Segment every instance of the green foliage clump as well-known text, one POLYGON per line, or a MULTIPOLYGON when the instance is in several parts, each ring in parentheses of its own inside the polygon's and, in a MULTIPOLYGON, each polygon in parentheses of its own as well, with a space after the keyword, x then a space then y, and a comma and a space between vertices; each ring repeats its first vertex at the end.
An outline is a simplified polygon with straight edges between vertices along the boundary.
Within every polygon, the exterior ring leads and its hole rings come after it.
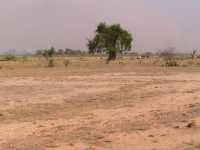
POLYGON ((110 26, 105 23, 100 23, 97 27, 95 36, 92 40, 88 40, 88 44, 87 45, 90 53, 101 53, 105 52, 109 54, 108 61, 117 59, 116 58, 117 51, 121 53, 125 51, 130 51, 132 46, 132 40, 133 40, 132 36, 128 31, 123 29, 120 25, 121 24, 114 24, 110 26))
POLYGON ((48 64, 47 66, 50 67, 54 67, 55 66, 54 61, 54 56, 56 55, 56 51, 54 47, 49 48, 51 49, 38 50, 36 53, 36 55, 38 55, 42 56, 47 60, 48 64))

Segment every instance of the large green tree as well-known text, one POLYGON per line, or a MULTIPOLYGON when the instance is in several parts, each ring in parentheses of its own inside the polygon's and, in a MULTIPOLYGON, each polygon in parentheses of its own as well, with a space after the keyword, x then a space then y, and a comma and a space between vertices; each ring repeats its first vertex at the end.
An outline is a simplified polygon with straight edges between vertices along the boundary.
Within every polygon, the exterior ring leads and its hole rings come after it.
POLYGON ((94 38, 89 40, 87 45, 90 53, 99 53, 106 52, 110 55, 108 57, 108 61, 113 60, 115 60, 118 52, 122 53, 122 52, 131 50, 132 44, 133 39, 131 33, 121 27, 120 24, 116 24, 110 25, 110 26, 105 23, 100 23, 97 27, 94 38))

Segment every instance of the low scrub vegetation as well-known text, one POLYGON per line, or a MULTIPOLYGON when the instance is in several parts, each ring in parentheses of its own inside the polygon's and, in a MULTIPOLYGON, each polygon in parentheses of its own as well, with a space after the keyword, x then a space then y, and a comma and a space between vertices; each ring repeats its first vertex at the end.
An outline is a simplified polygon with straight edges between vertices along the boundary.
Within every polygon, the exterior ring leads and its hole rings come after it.
POLYGON ((175 55, 174 50, 176 49, 172 48, 168 48, 166 49, 160 53, 160 57, 163 58, 164 62, 164 66, 169 67, 174 67, 178 66, 178 65, 175 55))
MULTIPOLYGON (((81 61, 84 65, 89 64, 91 60, 95 60, 105 64, 105 63, 107 59, 107 55, 103 54, 90 54, 85 53, 84 55, 80 54, 67 55, 67 54, 58 55, 56 49, 52 47, 48 49, 44 49, 40 55, 24 56, 19 56, 8 54, 10 55, 1 55, 0 57, 0 61, 4 61, 2 63, 6 61, 19 63, 23 63, 24 65, 28 64, 29 65, 31 64, 35 66, 45 66, 51 68, 57 66, 69 67, 69 65, 72 65, 78 61, 80 62, 81 61)), ((146 65, 156 66, 167 67, 179 67, 196 66, 200 66, 200 58, 198 57, 193 58, 192 59, 191 54, 183 54, 175 53, 173 49, 173 51, 169 49, 165 49, 165 50, 158 52, 160 53, 155 53, 149 52, 140 54, 138 53, 131 54, 127 53, 128 54, 123 54, 123 57, 117 57, 115 61, 112 62, 112 64, 125 64, 146 65)), ((7 64, 9 63, 5 63, 3 64, 7 64)))
POLYGON ((36 53, 37 56, 43 56, 46 60, 48 64, 46 65, 49 67, 54 67, 55 65, 54 60, 55 54, 56 56, 56 51, 54 47, 52 47, 49 49, 38 50, 36 53))
POLYGON ((6 54, 1 57, 1 61, 16 61, 17 60, 17 56, 13 54, 6 54))

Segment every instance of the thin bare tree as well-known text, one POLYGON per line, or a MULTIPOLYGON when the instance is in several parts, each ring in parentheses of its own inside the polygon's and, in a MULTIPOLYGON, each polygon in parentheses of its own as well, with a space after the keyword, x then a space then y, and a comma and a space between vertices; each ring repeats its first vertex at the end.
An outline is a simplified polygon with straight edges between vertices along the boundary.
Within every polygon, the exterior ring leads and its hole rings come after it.
POLYGON ((192 52, 191 57, 192 55, 192 60, 194 60, 198 51, 198 49, 194 49, 192 52))

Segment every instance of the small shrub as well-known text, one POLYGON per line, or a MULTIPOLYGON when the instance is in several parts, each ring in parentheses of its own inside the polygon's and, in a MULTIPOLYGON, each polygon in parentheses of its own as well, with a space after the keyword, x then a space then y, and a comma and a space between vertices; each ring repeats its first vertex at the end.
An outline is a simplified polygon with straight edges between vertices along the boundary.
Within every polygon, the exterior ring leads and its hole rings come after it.
POLYGON ((176 61, 174 52, 175 48, 168 48, 166 49, 160 53, 160 57, 163 58, 165 64, 164 65, 164 66, 169 67, 173 67, 178 66, 177 59, 176 61))
POLYGON ((69 60, 64 60, 63 63, 65 67, 68 67, 70 62, 69 60))
POLYGON ((50 67, 54 67, 55 66, 54 62, 54 58, 56 51, 54 47, 52 47, 49 49, 40 50, 38 53, 40 54, 47 60, 48 64, 47 66, 50 67))
POLYGON ((49 58, 48 63, 48 67, 54 67, 54 59, 53 58, 49 58))
POLYGON ((147 53, 143 53, 142 56, 144 58, 149 58, 154 56, 155 55, 151 52, 145 52, 147 53))
POLYGON ((178 64, 176 60, 177 59, 168 59, 166 60, 165 61, 165 66, 170 67, 174 67, 178 66, 178 64))

